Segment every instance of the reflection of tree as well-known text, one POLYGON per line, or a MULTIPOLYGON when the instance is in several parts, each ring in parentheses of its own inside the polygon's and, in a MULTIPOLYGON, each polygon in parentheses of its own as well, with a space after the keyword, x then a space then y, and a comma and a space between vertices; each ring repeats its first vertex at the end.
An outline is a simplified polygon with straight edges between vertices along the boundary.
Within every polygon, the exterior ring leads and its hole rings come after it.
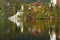
POLYGON ((60 11, 59 13, 60 8, 57 4, 56 8, 57 14, 56 22, 57 20, 56 24, 56 28, 55 26, 56 32, 56 37, 57 39, 56 40, 60 39, 59 38, 60 32, 60 11))
MULTIPOLYGON (((24 32, 28 33, 26 32, 28 32, 28 27, 34 28, 36 30, 41 29, 41 32, 46 33, 48 33, 50 26, 53 27, 51 26, 55 26, 54 29, 55 31, 56 29, 56 34, 58 32, 59 34, 60 29, 59 25, 60 27, 60 22, 59 24, 60 20, 59 22, 60 18, 59 19, 60 15, 59 12, 60 14, 60 8, 56 6, 54 8, 53 6, 49 7, 49 4, 47 4, 41 5, 41 8, 38 7, 40 6, 33 6, 35 7, 30 10, 27 8, 29 8, 27 3, 21 3, 17 0, 6 0, 6 2, 2 1, 4 0, 1 1, 0 2, 0 17, 6 17, 4 18, 11 16, 15 14, 18 9, 20 10, 20 4, 23 4, 24 6, 24 15, 21 16, 22 20, 23 18, 24 28, 24 32), (7 5, 8 1, 10 4, 11 5, 7 5), (23 17, 22 18, 22 16, 23 16, 23 17), (24 19, 25 18, 27 19, 24 19)), ((10 30, 12 33, 12 31, 15 32, 19 31, 15 24, 11 23, 4 19, 1 19, 0 22, 0 28, 1 26, 0 31, 1 33, 3 29, 5 31, 4 27, 5 28, 6 26, 6 30, 10 30)), ((28 1, 31 2, 29 0, 25 1, 25 0, 23 1, 28 2, 28 1)), ((33 1, 34 1, 35 0, 33 0, 33 1)))
MULTIPOLYGON (((53 8, 49 7, 49 5, 48 4, 42 5, 42 7, 41 8, 38 8, 36 7, 30 10, 28 15, 27 15, 27 21, 28 21, 28 23, 31 26, 31 25, 34 26, 35 25, 36 28, 38 27, 38 28, 41 28, 41 32, 43 30, 43 32, 48 33, 49 32, 49 28, 52 25, 56 26, 56 16, 57 16, 57 13, 56 13, 56 7, 52 7, 53 8), (39 20, 38 19, 36 20, 36 18, 40 18, 39 20), (33 10, 31 11, 31 10, 33 10), (32 21, 34 21, 32 22, 32 21), (33 25, 33 24, 35 24, 33 25), (38 10, 37 9, 38 9, 38 10), (31 24, 32 23, 32 24, 31 24)), ((54 30, 56 30, 54 29, 54 30)))

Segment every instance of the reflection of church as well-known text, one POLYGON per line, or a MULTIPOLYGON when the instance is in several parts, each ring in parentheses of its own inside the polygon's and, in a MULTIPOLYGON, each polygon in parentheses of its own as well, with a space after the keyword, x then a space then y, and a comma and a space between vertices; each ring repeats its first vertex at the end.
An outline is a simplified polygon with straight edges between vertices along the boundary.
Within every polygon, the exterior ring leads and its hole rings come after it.
MULTIPOLYGON (((55 6, 57 4, 59 5, 60 4, 60 0, 51 0, 50 3, 53 3, 55 6)), ((39 2, 35 2, 30 5, 31 8, 34 8, 32 6, 36 6, 36 5, 38 6, 40 6, 39 2), (38 3, 39 5, 37 5, 38 3)), ((56 36, 56 34, 54 33, 54 30, 53 33, 52 33, 53 35, 52 34, 53 38, 51 38, 51 40, 56 40, 56 37, 59 38, 58 36, 56 36)), ((35 33, 38 34, 38 32, 35 31, 34 33, 34 35, 35 33)), ((38 28, 35 29, 35 30, 38 29, 38 28)), ((49 20, 48 20, 49 23, 49 20)), ((34 29, 33 29, 34 32, 34 29)), ((36 27, 38 27, 36 26, 36 27)), ((53 20, 53 19, 52 19, 53 20)), ((55 22, 54 22, 55 23, 55 22)), ((39 25, 40 26, 40 25, 39 25)), ((34 26, 35 27, 35 26, 34 26)), ((42 27, 42 26, 41 26, 42 27)), ((32 29, 31 30, 32 30, 32 29)), ((41 30, 40 30, 41 31, 41 30)))

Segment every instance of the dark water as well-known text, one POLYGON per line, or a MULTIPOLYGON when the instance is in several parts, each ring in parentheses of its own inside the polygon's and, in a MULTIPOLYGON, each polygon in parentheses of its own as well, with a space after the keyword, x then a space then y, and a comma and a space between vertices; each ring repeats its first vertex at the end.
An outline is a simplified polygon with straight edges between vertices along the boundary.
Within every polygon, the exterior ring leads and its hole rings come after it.
POLYGON ((20 31, 22 30, 18 27, 17 26, 17 25, 6 18, 0 18, 0 40, 50 40, 50 38, 48 34, 42 34, 42 33, 37 36, 32 34, 33 33, 28 32, 28 30, 26 31, 27 28, 23 30, 25 30, 22 34, 20 31))

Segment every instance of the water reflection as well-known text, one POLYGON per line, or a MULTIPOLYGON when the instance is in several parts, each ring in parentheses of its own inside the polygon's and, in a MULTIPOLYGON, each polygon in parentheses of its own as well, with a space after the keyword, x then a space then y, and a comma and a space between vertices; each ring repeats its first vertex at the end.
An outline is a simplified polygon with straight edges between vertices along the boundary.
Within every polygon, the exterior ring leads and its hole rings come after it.
POLYGON ((11 26, 12 28, 12 22, 10 21, 6 18, 0 18, 0 32, 1 34, 5 34, 8 33, 9 35, 9 32, 12 32, 11 26))
POLYGON ((56 32, 55 34, 54 30, 50 36, 50 40, 56 40, 56 32))
POLYGON ((18 28, 19 26, 21 28, 21 32, 23 32, 23 23, 21 18, 18 18, 18 16, 22 16, 23 14, 23 12, 16 11, 18 12, 14 15, 8 18, 10 20, 16 24, 18 28))

